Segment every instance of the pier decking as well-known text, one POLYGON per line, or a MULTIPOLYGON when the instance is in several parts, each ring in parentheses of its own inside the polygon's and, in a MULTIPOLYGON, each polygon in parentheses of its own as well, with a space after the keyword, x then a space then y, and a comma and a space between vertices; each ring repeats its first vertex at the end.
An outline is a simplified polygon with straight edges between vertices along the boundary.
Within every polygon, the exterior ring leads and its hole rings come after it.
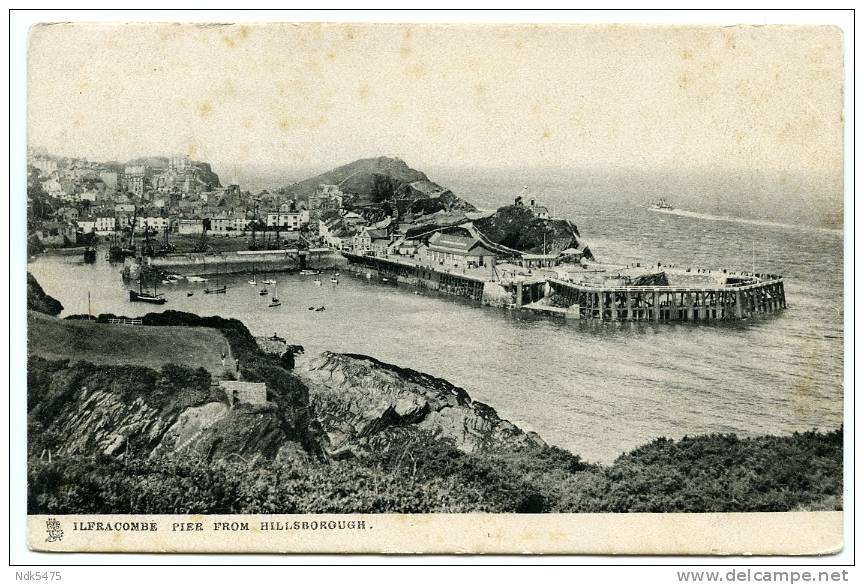
POLYGON ((565 270, 541 270, 527 274, 517 274, 510 265, 501 265, 497 271, 490 269, 447 269, 407 258, 370 256, 343 252, 349 263, 388 279, 418 287, 494 305, 528 310, 542 314, 577 320, 667 322, 673 321, 710 322, 746 319, 752 316, 776 313, 786 308, 784 283, 781 276, 766 274, 741 274, 702 270, 693 272, 662 267, 655 270, 645 268, 617 267, 589 271, 575 265, 570 273, 565 270), (667 271, 673 276, 673 282, 668 282, 667 271))

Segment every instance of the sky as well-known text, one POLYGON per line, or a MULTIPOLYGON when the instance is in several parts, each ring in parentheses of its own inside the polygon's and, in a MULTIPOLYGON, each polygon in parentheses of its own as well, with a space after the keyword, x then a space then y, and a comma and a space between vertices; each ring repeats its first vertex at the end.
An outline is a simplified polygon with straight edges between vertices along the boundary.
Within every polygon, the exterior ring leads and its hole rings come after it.
POLYGON ((210 163, 227 178, 254 167, 326 168, 368 156, 398 156, 416 168, 435 166, 500 168, 635 169, 650 172, 717 170, 785 172, 839 177, 842 172, 842 32, 831 27, 652 27, 600 25, 458 25, 292 24, 200 25, 158 24, 54 24, 32 28, 28 58, 28 131, 30 144, 57 154, 105 161, 182 152, 210 163))

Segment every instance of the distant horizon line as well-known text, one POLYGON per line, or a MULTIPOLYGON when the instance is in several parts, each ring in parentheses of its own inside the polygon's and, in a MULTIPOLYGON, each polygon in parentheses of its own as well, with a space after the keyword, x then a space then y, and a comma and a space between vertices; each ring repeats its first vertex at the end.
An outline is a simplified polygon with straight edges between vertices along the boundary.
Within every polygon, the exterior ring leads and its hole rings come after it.
MULTIPOLYGON (((594 165, 525 165, 515 166, 487 164, 418 163, 413 161, 410 165, 405 156, 380 154, 380 155, 359 156, 347 161, 335 163, 310 163, 293 165, 289 163, 221 162, 197 158, 187 154, 193 162, 208 163, 214 171, 218 167, 233 166, 239 169, 249 169, 287 172, 292 171, 316 171, 320 173, 362 160, 381 158, 399 159, 415 170, 425 173, 427 169, 462 171, 531 171, 535 172, 558 171, 599 172, 619 171, 652 174, 673 172, 680 175, 695 171, 708 172, 786 173, 802 176, 834 176, 843 177, 844 170, 830 171, 823 169, 798 169, 778 168, 728 167, 714 165, 672 166, 594 165)), ((64 154, 57 154, 44 147, 27 147, 42 152, 51 157, 83 160, 100 164, 118 163, 123 164, 136 160, 150 158, 169 158, 180 155, 176 153, 145 154, 133 156, 127 159, 119 158, 106 158, 64 154)), ((223 173, 216 172, 220 175, 237 174, 227 172, 223 173)))

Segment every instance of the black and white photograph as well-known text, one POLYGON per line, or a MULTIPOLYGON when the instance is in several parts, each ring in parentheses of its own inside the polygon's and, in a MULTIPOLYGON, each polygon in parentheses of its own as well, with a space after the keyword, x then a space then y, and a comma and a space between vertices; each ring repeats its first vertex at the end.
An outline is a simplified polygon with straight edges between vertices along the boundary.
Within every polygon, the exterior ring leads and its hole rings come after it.
POLYGON ((843 548, 844 469, 844 267, 844 30, 829 25, 741 25, 287 22, 101 22, 38 22, 29 29, 26 52, 26 269, 10 277, 26 289, 26 385, 13 390, 26 400, 26 507, 29 548, 39 551, 285 552, 742 554, 835 553, 843 548), (752 535, 713 542, 711 531, 692 535, 708 513, 720 532, 752 518, 752 535), (583 519, 609 528, 573 536, 583 519), (498 521, 511 535, 492 538, 498 521), (770 535, 791 532, 797 544, 770 535))

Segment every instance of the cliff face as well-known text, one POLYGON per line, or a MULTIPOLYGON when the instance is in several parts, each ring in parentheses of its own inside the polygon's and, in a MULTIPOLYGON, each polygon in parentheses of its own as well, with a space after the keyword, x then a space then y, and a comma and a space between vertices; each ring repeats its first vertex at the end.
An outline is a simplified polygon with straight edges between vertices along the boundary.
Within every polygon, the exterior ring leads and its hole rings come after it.
POLYGON ((525 433, 511 423, 500 418, 492 407, 472 400, 465 390, 437 377, 387 364, 365 356, 324 352, 298 373, 307 384, 311 419, 304 436, 287 422, 293 419, 290 406, 277 401, 260 404, 237 403, 230 407, 221 390, 211 384, 208 373, 172 366, 158 371, 140 367, 95 366, 85 362, 74 364, 31 358, 29 366, 29 407, 30 450, 33 456, 48 448, 55 456, 96 455, 118 456, 128 453, 151 456, 173 455, 211 460, 239 458, 245 459, 309 458, 308 441, 314 441, 319 449, 335 458, 349 452, 380 451, 424 434, 447 441, 466 454, 541 448, 546 444, 534 433, 525 433))
POLYGON ((492 407, 472 400, 466 391, 442 379, 412 370, 390 365, 366 356, 325 352, 310 362, 298 373, 307 383, 311 405, 329 443, 325 448, 332 454, 354 450, 386 448, 390 444, 406 440, 406 435, 425 433, 451 441, 459 449, 465 452, 518 449, 545 445, 540 437, 532 433, 525 433, 508 421, 501 419, 492 407))
POLYGON ((302 450, 287 431, 285 421, 275 404, 254 405, 242 403, 229 406, 223 392, 211 384, 208 373, 171 366, 159 372, 148 368, 99 366, 83 362, 72 365, 32 358, 29 364, 29 410, 30 450, 33 455, 47 448, 56 456, 102 454, 114 457, 130 451, 137 456, 175 454, 223 460, 232 456, 275 458, 283 447, 289 451, 302 450))
POLYGON ((50 315, 55 316, 62 312, 63 306, 59 301, 46 294, 36 279, 28 272, 27 275, 27 309, 50 315))

